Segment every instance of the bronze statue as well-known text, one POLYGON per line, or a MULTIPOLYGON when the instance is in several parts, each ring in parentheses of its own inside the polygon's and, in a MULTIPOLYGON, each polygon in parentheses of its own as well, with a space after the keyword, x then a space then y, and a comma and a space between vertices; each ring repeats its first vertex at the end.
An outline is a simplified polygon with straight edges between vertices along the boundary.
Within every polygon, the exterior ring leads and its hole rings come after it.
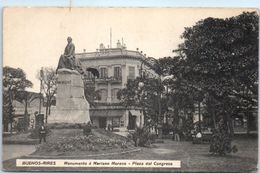
POLYGON ((72 70, 77 70, 80 74, 84 74, 84 72, 79 61, 75 58, 75 46, 72 42, 72 38, 70 37, 68 37, 67 40, 68 43, 66 47, 65 46, 64 54, 61 55, 59 61, 58 66, 56 71, 57 73, 58 69, 64 68, 72 70))
MULTIPOLYGON (((61 55, 59 61, 58 66, 56 72, 57 74, 58 69, 62 69, 63 68, 67 69, 74 70, 78 71, 80 74, 85 76, 86 74, 82 67, 82 66, 79 60, 75 58, 75 46, 72 42, 72 38, 70 37, 68 37, 67 40, 68 43, 66 47, 65 46, 64 54, 61 55)), ((94 76, 99 77, 99 73, 97 69, 93 68, 87 68, 86 71, 90 71, 94 76)))
POLYGON ((58 65, 57 70, 63 68, 65 68, 73 70, 75 69, 74 65, 75 63, 74 61, 75 57, 75 46, 72 42, 72 38, 70 37, 68 37, 67 40, 68 43, 66 47, 65 46, 64 54, 61 55, 59 61, 58 65))

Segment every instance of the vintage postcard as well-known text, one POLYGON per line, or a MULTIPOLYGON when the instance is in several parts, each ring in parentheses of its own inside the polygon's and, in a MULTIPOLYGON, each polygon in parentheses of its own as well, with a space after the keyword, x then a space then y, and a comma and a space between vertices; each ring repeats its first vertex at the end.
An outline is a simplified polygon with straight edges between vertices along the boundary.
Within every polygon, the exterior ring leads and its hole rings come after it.
POLYGON ((258 156, 258 67, 259 45, 259 9, 243 8, 38 8, 10 8, 3 9, 3 110, 2 114, 3 148, 2 166, 4 171, 152 171, 183 172, 257 172, 258 156))

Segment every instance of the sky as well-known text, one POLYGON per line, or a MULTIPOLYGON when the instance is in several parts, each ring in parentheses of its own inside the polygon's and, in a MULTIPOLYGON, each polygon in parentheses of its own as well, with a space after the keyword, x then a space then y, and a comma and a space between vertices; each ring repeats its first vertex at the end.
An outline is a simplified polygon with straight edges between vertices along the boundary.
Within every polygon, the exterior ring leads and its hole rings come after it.
POLYGON ((198 21, 208 17, 225 18, 241 14, 244 11, 254 11, 254 9, 228 8, 90 8, 61 8, 5 8, 3 16, 3 66, 9 66, 17 68, 22 68, 25 72, 29 80, 33 82, 34 86, 28 90, 39 92, 40 83, 36 77, 38 70, 42 67, 52 67, 56 68, 60 55, 62 54, 67 43, 66 38, 71 36, 76 47, 76 53, 82 53, 84 48, 88 52, 93 52, 98 48, 100 43, 104 43, 104 45, 109 45, 110 41, 110 27, 112 31, 112 47, 115 47, 117 41, 123 38, 128 50, 135 50, 138 48, 150 57, 158 58, 168 56, 173 56, 172 52, 182 41, 180 37, 184 30, 184 27, 191 27, 198 21))

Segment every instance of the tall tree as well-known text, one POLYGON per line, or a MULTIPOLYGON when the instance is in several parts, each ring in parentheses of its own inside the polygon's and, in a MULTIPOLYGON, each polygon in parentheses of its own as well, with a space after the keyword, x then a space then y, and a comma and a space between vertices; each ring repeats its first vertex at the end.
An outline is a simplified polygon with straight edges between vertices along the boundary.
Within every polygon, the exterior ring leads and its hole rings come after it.
POLYGON ((40 97, 40 95, 32 92, 24 91, 18 91, 15 97, 15 101, 16 100, 24 105, 24 130, 27 130, 29 125, 28 107, 35 99, 39 99, 40 97))
POLYGON ((164 87, 160 84, 158 79, 150 78, 141 78, 139 77, 134 80, 128 80, 126 87, 118 92, 118 97, 122 102, 125 106, 130 108, 133 107, 141 108, 143 110, 144 116, 144 122, 146 126, 153 126, 157 128, 160 122, 163 118, 163 116, 162 116, 165 112, 167 108, 166 107, 166 100, 161 97, 162 92, 163 94, 164 87))
POLYGON ((186 86, 202 92, 203 97, 207 96, 210 99, 206 102, 211 104, 212 109, 212 105, 216 111, 217 121, 222 121, 221 124, 225 126, 229 136, 232 136, 233 132, 231 116, 236 114, 239 110, 243 109, 243 111, 257 107, 258 101, 258 50, 259 46, 258 43, 259 17, 256 12, 244 12, 242 15, 224 19, 212 18, 208 18, 197 22, 195 26, 186 28, 182 36, 184 41, 176 51, 180 57, 182 57, 185 65, 181 72, 183 81, 187 82, 186 86))
POLYGON ((50 115, 51 111, 51 106, 55 96, 57 89, 57 77, 55 69, 51 67, 44 67, 40 72, 39 70, 38 76, 37 74, 39 80, 42 80, 42 86, 41 86, 44 93, 46 100, 46 104, 45 121, 47 124, 48 120, 48 115, 50 115))
POLYGON ((3 110, 4 108, 3 115, 3 119, 4 129, 7 130, 8 130, 8 125, 10 122, 11 128, 10 130, 12 130, 13 117, 14 111, 13 105, 13 100, 16 96, 18 91, 23 91, 27 88, 33 87, 32 86, 32 82, 26 79, 26 75, 22 69, 18 68, 14 68, 6 66, 6 67, 3 68, 3 90, 4 88, 3 97, 3 110))

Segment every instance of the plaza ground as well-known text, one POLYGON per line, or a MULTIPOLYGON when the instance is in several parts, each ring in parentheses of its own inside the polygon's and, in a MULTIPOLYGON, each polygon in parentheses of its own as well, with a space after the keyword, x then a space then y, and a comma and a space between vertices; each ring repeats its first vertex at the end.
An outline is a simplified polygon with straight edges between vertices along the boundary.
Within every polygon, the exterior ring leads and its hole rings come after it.
MULTIPOLYGON (((258 145, 256 137, 248 137, 236 137, 233 142, 238 148, 238 152, 234 153, 224 156, 213 156, 208 152, 209 148, 209 144, 194 144, 185 141, 177 142, 168 139, 161 143, 152 144, 151 148, 141 148, 142 151, 125 154, 102 156, 97 156, 79 159, 124 159, 151 160, 181 160, 181 169, 145 169, 147 171, 151 170, 164 171, 173 171, 180 172, 178 171, 191 172, 234 172, 251 172, 257 170, 258 156, 258 145)), ((86 170, 97 170, 101 171, 118 170, 140 171, 145 170, 138 168, 125 169, 119 168, 99 168, 95 169, 85 168, 48 168, 48 171, 61 170, 67 171, 86 170)), ((19 170, 22 171, 35 170, 39 170, 43 171, 47 168, 17 168, 15 165, 15 158, 7 160, 3 162, 3 170, 15 171, 19 170)), ((14 151, 17 146, 13 145, 14 151)), ((4 148, 9 145, 3 145, 4 148)), ((25 158, 24 156, 19 158, 25 158)))

